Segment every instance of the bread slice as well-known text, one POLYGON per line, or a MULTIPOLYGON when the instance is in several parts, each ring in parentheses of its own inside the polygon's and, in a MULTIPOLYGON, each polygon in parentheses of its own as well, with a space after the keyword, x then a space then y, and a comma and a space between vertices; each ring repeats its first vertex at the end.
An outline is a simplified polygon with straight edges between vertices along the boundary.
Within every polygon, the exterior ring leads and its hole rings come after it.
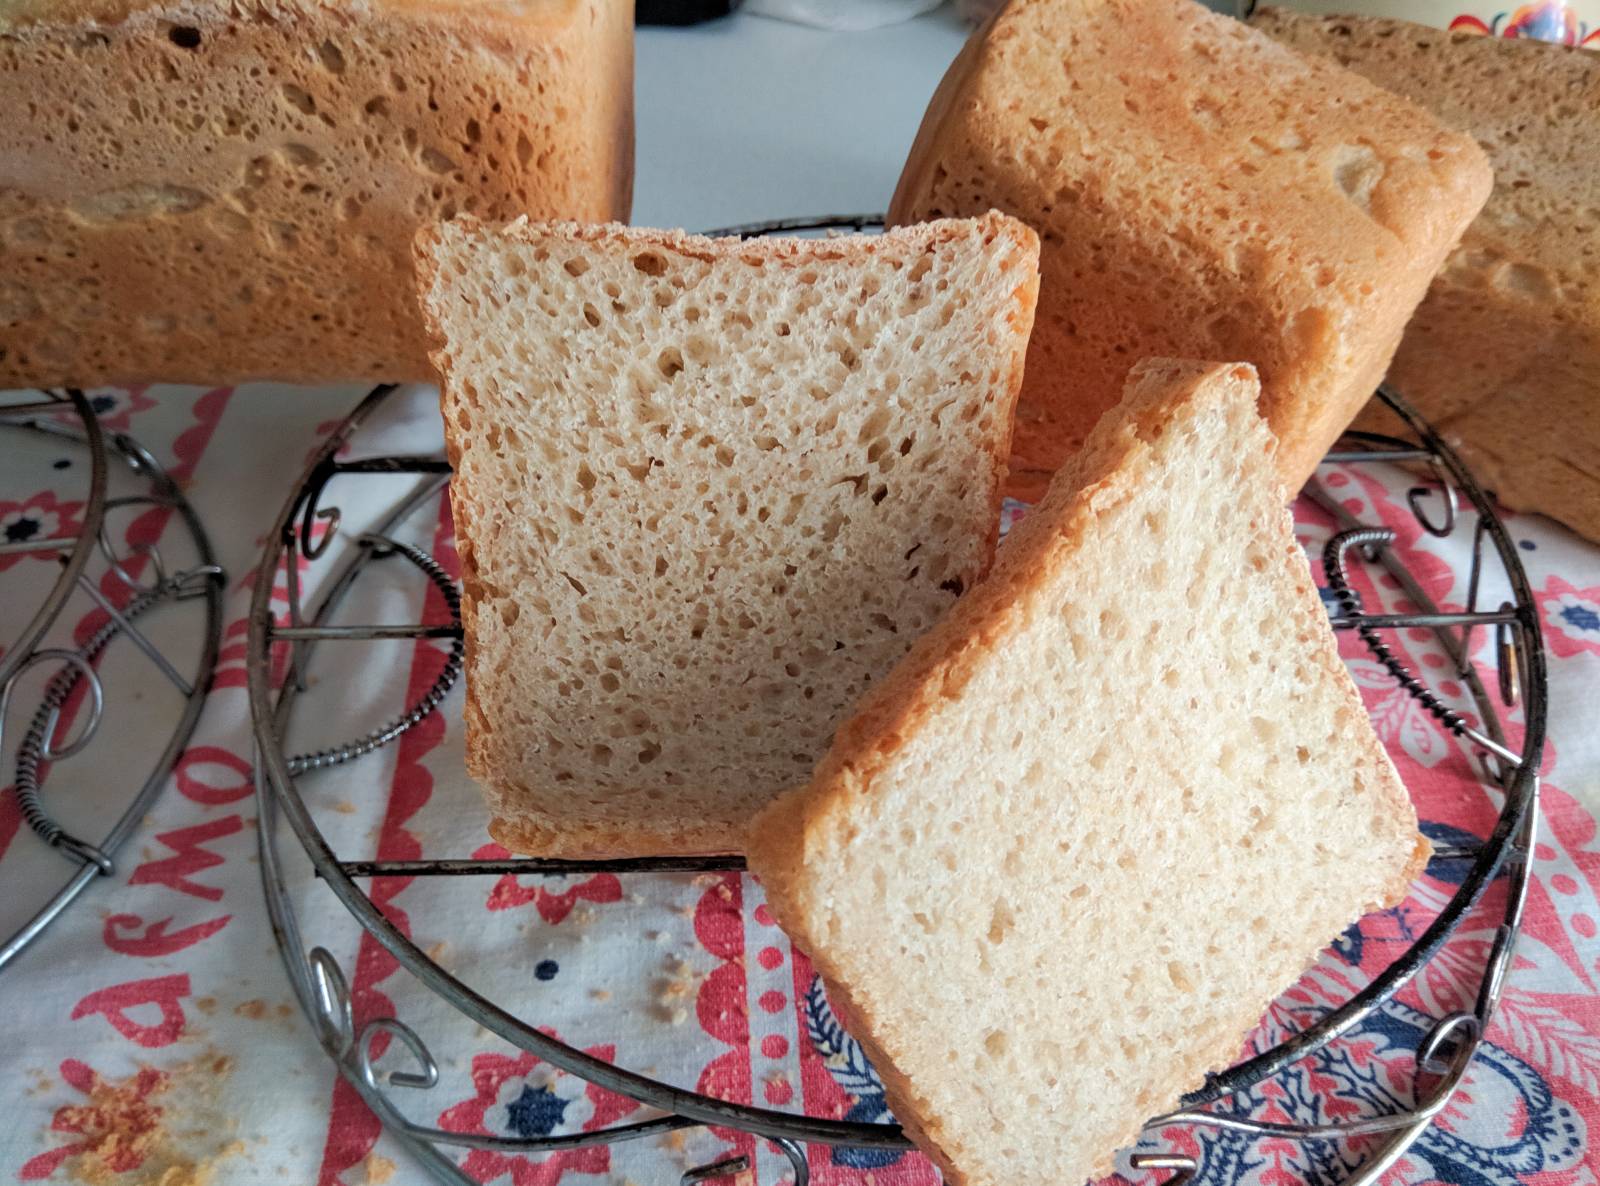
POLYGON ((1077 1183, 1106 1172, 1143 1123, 1238 1053, 1245 1031, 1327 941, 1365 911, 1401 900, 1428 853, 1411 805, 1343 667, 1274 476, 1272 438, 1255 411, 1259 382, 1250 366, 1156 361, 1134 368, 1126 402, 1104 421, 1002 548, 991 575, 920 641, 843 728, 808 789, 784 797, 753 824, 748 856, 777 918, 846 1001, 899 1120, 954 1184, 1077 1183))
POLYGON ((999 208, 1035 226, 1043 238, 1041 299, 1017 421, 1010 480, 1015 494, 1035 498, 1104 412, 1116 404, 1133 361, 1154 356, 1240 359, 1255 364, 1263 377, 1263 411, 1280 441, 1280 472, 1287 489, 1296 491, 1381 380, 1404 326, 1441 263, 1485 200, 1492 180, 1481 150, 1423 110, 1328 62, 1304 57, 1240 23, 1187 0, 1014 0, 962 51, 931 103, 890 207, 895 223, 999 208))
POLYGON ((1037 238, 1019 222, 995 214, 873 236, 816 240, 716 240, 666 231, 517 222, 500 231, 463 218, 419 237, 424 306, 438 328, 455 519, 466 595, 468 768, 489 791, 495 837, 515 851, 568 855, 738 851, 748 820, 778 792, 803 783, 854 701, 984 572, 992 558, 1011 419, 1037 290, 1037 238))
POLYGON ((504 5, 433 0, 0 0, 0 388, 155 381, 211 383, 263 378, 297 381, 432 379, 409 253, 417 227, 463 210, 503 220, 523 215, 601 220, 628 217, 632 177, 632 0, 534 0, 504 5))
MULTIPOLYGON (((1391 367, 1391 379, 1444 433, 1462 446, 1470 463, 1509 506, 1548 514, 1600 541, 1600 67, 1600 53, 1539 42, 1453 33, 1393 19, 1316 17, 1269 7, 1253 18, 1260 29, 1297 50, 1324 56, 1433 111, 1442 122, 1479 140, 1497 175, 1493 195, 1437 279, 1411 324, 1391 367)), ((1367 426, 1392 431, 1393 419, 1380 413, 1367 426)))

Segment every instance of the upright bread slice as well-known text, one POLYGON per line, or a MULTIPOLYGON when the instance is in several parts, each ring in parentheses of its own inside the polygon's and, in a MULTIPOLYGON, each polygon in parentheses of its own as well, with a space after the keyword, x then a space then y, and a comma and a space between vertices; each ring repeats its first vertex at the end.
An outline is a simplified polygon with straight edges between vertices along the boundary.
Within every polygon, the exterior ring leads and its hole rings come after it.
POLYGON ((415 0, 0 0, 0 388, 162 380, 209 383, 267 377, 291 381, 432 379, 410 254, 417 227, 462 210, 493 218, 627 218, 632 182, 632 0, 524 0, 511 4, 415 0))
POLYGON ((1032 224, 1043 237, 1041 299, 1017 421, 1011 472, 1013 492, 1033 498, 1119 396, 1132 362, 1154 356, 1243 359, 1263 375, 1262 409, 1280 442, 1280 472, 1287 489, 1296 491, 1382 378, 1403 329, 1433 276, 1487 196, 1492 178, 1480 149, 1418 107, 1328 63, 1289 51, 1264 35, 1189 0, 1014 0, 967 44, 932 100, 890 209, 896 223, 999 208, 1032 224))
MULTIPOLYGON (((1408 330, 1391 369, 1392 382, 1444 432, 1462 446, 1475 470, 1512 507, 1543 512, 1600 541, 1600 53, 1539 42, 1449 32, 1380 18, 1316 17, 1268 7, 1253 18, 1259 28, 1296 49, 1325 56, 1433 111, 1444 124, 1476 137, 1495 168, 1496 184, 1488 203, 1434 283, 1408 330)), ((1374 417, 1371 427, 1393 429, 1392 419, 1374 417)))
POLYGON ((737 851, 750 818, 778 792, 803 783, 855 700, 988 568, 994 545, 1010 424, 1037 288, 1037 239, 1022 223, 994 214, 863 238, 718 240, 664 231, 519 222, 497 232, 463 218, 419 237, 424 306, 443 336, 444 413, 455 476, 451 488, 466 597, 468 768, 488 789, 497 839, 517 851, 563 854, 737 851))
POLYGON ((1256 412, 1258 380, 1249 366, 1155 361, 1135 367, 1126 402, 1103 422, 1001 549, 992 574, 931 630, 843 727, 809 788, 784 797, 753 823, 748 856, 778 919, 847 1002, 898 1117, 954 1184, 1078 1183, 1102 1173, 1147 1120, 1239 1052, 1243 1034, 1322 945, 1365 911, 1399 901, 1427 854, 1413 810, 1344 670, 1274 477, 1272 438, 1256 412))

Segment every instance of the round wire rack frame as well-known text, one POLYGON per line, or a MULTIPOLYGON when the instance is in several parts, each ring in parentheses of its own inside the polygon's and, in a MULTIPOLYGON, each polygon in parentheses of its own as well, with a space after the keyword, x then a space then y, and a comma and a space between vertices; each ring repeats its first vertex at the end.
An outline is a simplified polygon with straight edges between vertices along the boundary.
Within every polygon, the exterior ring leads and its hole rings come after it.
MULTIPOLYGON (((249 618, 249 690, 257 763, 262 880, 281 954, 303 1011, 341 1074, 404 1147, 442 1183, 472 1182, 448 1150, 483 1149, 534 1156, 705 1125, 755 1134, 787 1156, 798 1186, 810 1180, 805 1144, 899 1151, 911 1147, 897 1125, 852 1122, 732 1103, 612 1065, 548 1034, 510 1002, 482 996, 413 942, 358 883, 390 878, 726 872, 744 869, 737 857, 593 860, 430 858, 410 860, 358 860, 342 858, 319 825, 298 786, 309 773, 354 760, 393 740, 435 710, 461 672, 462 634, 455 587, 430 555, 394 538, 406 521, 441 497, 450 477, 444 457, 403 455, 340 459, 395 389, 380 385, 328 437, 277 517, 259 567, 249 618), (446 1131, 409 1120, 387 1089, 433 1087, 440 1064, 418 1033, 398 1017, 376 1016, 356 1027, 347 980, 327 949, 304 946, 278 846, 280 820, 350 916, 431 993, 471 1022, 559 1069, 660 1112, 655 1118, 583 1132, 527 1138, 446 1131), (293 757, 286 741, 313 648, 381 639, 448 639, 450 654, 433 685, 397 719, 348 743, 293 757), (436 624, 336 624, 338 608, 362 572, 390 557, 401 558, 442 592, 451 621, 436 624), (416 476, 408 492, 332 556, 341 513, 321 502, 330 480, 378 474, 416 476), (374 1043, 380 1051, 398 1042, 413 1060, 408 1068, 380 1070, 374 1043), (328 564, 312 602, 302 603, 302 570, 319 561, 328 564), (288 614, 276 618, 271 600, 279 577, 287 583, 288 614), (273 682, 274 647, 290 651, 282 685, 273 682)), ((1330 627, 1356 633, 1371 655, 1417 703, 1469 748, 1475 770, 1502 803, 1497 823, 1483 844, 1435 848, 1435 858, 1465 868, 1457 889, 1425 930, 1361 991, 1294 1036, 1214 1076, 1170 1113, 1149 1121, 1147 1134, 1174 1124, 1309 1141, 1366 1138, 1364 1159, 1347 1183, 1372 1184, 1402 1155, 1450 1100, 1469 1067, 1500 993, 1520 922, 1534 837, 1546 711, 1546 676, 1536 605, 1513 545, 1487 497, 1452 451, 1398 394, 1377 393, 1406 435, 1348 433, 1324 462, 1349 467, 1399 463, 1418 475, 1408 506, 1424 533, 1472 540, 1466 604, 1441 611, 1402 561, 1392 527, 1361 522, 1315 478, 1303 491, 1335 524, 1322 559, 1335 605, 1330 627), (1437 1018, 1416 1050, 1415 1104, 1393 1114, 1323 1125, 1274 1124, 1212 1109, 1347 1035, 1407 985, 1439 951, 1495 879, 1504 877, 1508 888, 1473 1007, 1437 1018), (1429 630, 1448 656, 1444 670, 1425 676, 1409 668, 1384 641, 1397 630, 1429 630), (1404 613, 1366 614, 1352 580, 1358 563, 1391 578, 1416 609, 1404 613), (1473 704, 1478 724, 1449 706, 1427 679, 1458 680, 1473 704), (1475 632, 1493 633, 1492 695, 1473 660, 1475 632), (1500 710, 1521 708, 1520 738, 1509 740, 1500 710), (1492 580, 1509 589, 1510 597, 1490 607, 1479 604, 1492 580)), ((735 235, 868 229, 882 225, 881 216, 848 216, 754 224, 713 233, 735 235)), ((1133 1155, 1133 1168, 1170 1172, 1169 1183, 1199 1181, 1204 1168, 1188 1156, 1146 1153, 1133 1155)), ((690 1169, 683 1183, 734 1175, 750 1167, 743 1156, 690 1169)), ((347 680, 360 666, 350 662, 339 673, 347 680)))
MULTIPOLYGON (((33 838, 59 852, 69 866, 60 888, 0 943, 0 971, 36 940, 98 877, 115 874, 115 854, 159 794, 196 726, 215 663, 222 625, 224 575, 202 525, 183 494, 150 453, 128 434, 106 431, 83 391, 68 388, 60 392, 32 392, 20 401, 0 402, 0 432, 20 445, 19 436, 59 443, 88 455, 88 476, 78 531, 38 538, 26 533, 0 542, 0 557, 56 557, 60 570, 15 636, 0 643, 0 748, 10 727, 20 727, 9 790, 33 838), (60 764, 87 749, 115 704, 98 667, 110 645, 126 637, 183 699, 166 744, 101 834, 91 840, 60 824, 44 799, 45 785, 60 764), (172 511, 197 563, 170 573, 155 543, 133 545, 119 552, 107 516, 153 510, 172 511), (136 622, 162 605, 196 600, 204 602, 204 620, 194 632, 201 644, 192 674, 185 675, 136 622), (98 609, 104 622, 74 646, 50 644, 53 631, 68 615, 98 609), (27 675, 50 670, 31 717, 13 722, 27 675), (111 478, 118 465, 137 491, 124 495, 110 492, 130 482, 111 478)), ((27 602, 19 597, 7 610, 18 610, 27 602)))

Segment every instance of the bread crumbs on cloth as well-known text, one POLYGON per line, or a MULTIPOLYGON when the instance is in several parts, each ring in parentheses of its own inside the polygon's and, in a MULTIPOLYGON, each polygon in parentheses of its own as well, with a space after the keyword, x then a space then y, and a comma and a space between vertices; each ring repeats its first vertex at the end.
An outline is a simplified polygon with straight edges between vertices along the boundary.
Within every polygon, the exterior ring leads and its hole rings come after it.
POLYGON ((376 1153, 370 1153, 363 1162, 363 1166, 367 1186, 382 1186, 392 1178, 397 1168, 396 1163, 392 1160, 376 1153))
POLYGON ((144 1065, 126 1079, 106 1079, 81 1061, 68 1060, 61 1065, 61 1077, 86 1099, 56 1108, 47 1131, 69 1137, 68 1142, 38 1155, 23 1166, 18 1177, 28 1181, 59 1175, 66 1180, 97 1186, 136 1181, 146 1186, 212 1186, 219 1164, 245 1151, 243 1141, 221 1138, 234 1122, 213 1112, 216 1080, 231 1071, 232 1058, 211 1050, 189 1061, 165 1069, 144 1065), (137 1171, 137 1178, 124 1177, 137 1171))

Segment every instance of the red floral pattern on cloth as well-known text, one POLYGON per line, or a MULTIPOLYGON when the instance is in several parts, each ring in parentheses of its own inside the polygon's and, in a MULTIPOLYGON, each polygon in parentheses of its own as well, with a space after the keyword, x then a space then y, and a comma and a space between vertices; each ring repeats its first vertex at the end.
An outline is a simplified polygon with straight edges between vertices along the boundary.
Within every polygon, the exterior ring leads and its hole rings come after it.
MULTIPOLYGON (((445 1110, 439 1117, 440 1127, 448 1132, 536 1137, 568 1132, 592 1132, 615 1124, 639 1109, 635 1102, 549 1066, 528 1052, 514 1057, 484 1053, 472 1058, 471 1077, 476 1095, 445 1110)), ((537 1160, 488 1150, 472 1150, 463 1161, 462 1168, 478 1182, 491 1183, 509 1178, 513 1186, 556 1186, 568 1172, 589 1175, 608 1173, 611 1162, 611 1147, 600 1145, 560 1151, 537 1160)), ((615 1049, 609 1045, 586 1048, 585 1053, 608 1062, 615 1058, 615 1049)))
POLYGON ((1570 584, 1558 576, 1552 575, 1543 589, 1537 593, 1547 647, 1556 658, 1568 658, 1585 653, 1600 655, 1600 585, 1580 588, 1570 584))
MULTIPOLYGON (((82 529, 81 516, 84 504, 80 501, 58 500, 54 492, 46 490, 38 493, 21 502, 0 501, 0 544, 23 544, 59 538, 75 538, 82 529)), ((39 560, 55 563, 61 554, 57 549, 33 551, 0 553, 0 573, 26 560, 39 560)))
MULTIPOLYGON (((571 884, 564 884, 571 879, 548 877, 534 879, 532 885, 512 874, 503 875, 489 892, 486 906, 489 911, 509 910, 532 903, 543 920, 552 925, 561 923, 580 900, 597 903, 612 903, 622 899, 622 887, 615 875, 602 873, 571 884), (551 885, 559 883, 565 887, 552 890, 551 885)), ((474 859, 503 859, 512 855, 507 850, 494 842, 482 846, 473 852, 474 859)))
MULTIPOLYGON (((251 1153, 218 1167, 214 1179, 238 1186, 281 1181, 360 1186, 385 1156, 396 1164, 390 1186, 416 1186, 425 1181, 330 1065, 297 1015, 262 1022, 253 1001, 291 1007, 261 913, 243 677, 243 627, 261 531, 330 415, 326 404, 271 418, 224 390, 133 392, 122 406, 141 441, 170 466, 209 515, 230 573, 223 666, 200 728, 165 795, 131 842, 113 887, 56 925, 41 956, 6 971, 13 1115, 0 1133, 0 1164, 13 1179, 61 1178, 91 1128, 91 1067, 137 1091, 141 1063, 160 1073, 190 1059, 198 1040, 227 1049, 240 1068, 214 1088, 251 1153)), ((449 939, 438 960, 470 982, 482 967, 510 967, 495 992, 597 1057, 729 1100, 868 1122, 888 1119, 880 1083, 804 958, 781 936, 754 880, 729 874, 688 879, 492 877, 469 885, 441 916, 423 921, 439 890, 408 876, 373 880, 372 893, 386 916, 425 947, 449 939)), ((1501 1008, 1460 1098, 1385 1180, 1387 1186, 1590 1186, 1600 1165, 1589 1136, 1600 1120, 1600 749, 1579 706, 1594 693, 1597 648, 1586 613, 1600 598, 1600 553, 1535 517, 1507 516, 1537 593, 1551 662, 1553 725, 1524 931, 1501 1008)), ((330 945, 349 975, 357 1022, 393 1014, 413 1024, 441 1060, 439 1087, 393 1095, 408 1111, 457 1132, 582 1131, 641 1117, 633 1105, 511 1049, 485 1050, 483 1034, 450 1032, 391 954, 356 931, 302 869, 306 927, 331 923, 330 945)), ((381 754, 307 783, 314 810, 340 832, 341 854, 397 859, 447 852, 497 856, 481 831, 481 803, 462 777, 458 710, 450 705, 381 754)), ((1409 1102, 1412 1049, 1429 1020, 1470 1000, 1505 892, 1499 884, 1432 966, 1370 1027, 1239 1101, 1256 1114, 1300 1121, 1357 1115, 1409 1102)), ((1346 634, 1342 652, 1436 843, 1467 843, 1487 835, 1499 809, 1465 749, 1346 634)), ((520 1186, 594 1186, 674 1180, 683 1169, 745 1154, 754 1166, 740 1186, 778 1186, 789 1166, 767 1143, 727 1129, 685 1132, 682 1146, 648 1140, 539 1158, 455 1152, 474 1179, 520 1186)), ((1403 905, 1352 927, 1270 1010, 1248 1045, 1274 1042, 1361 989, 1434 917, 1461 871, 1437 861, 1403 905)), ((1322 1186, 1340 1181, 1363 1148, 1241 1139, 1178 1128, 1152 1135, 1148 1147, 1201 1156, 1209 1185, 1322 1186)), ((1330 488, 1358 514, 1394 524, 1399 548, 1432 597, 1456 607, 1465 600, 1465 549, 1423 534, 1404 505, 1410 475, 1325 470, 1330 488)), ((808 1163, 818 1186, 934 1186, 938 1175, 918 1154, 811 1146, 808 1163)), ((378 718, 425 691, 444 663, 445 647, 427 640, 391 646, 398 659, 369 658, 352 695, 388 685, 378 718)), ((1427 637, 1396 636, 1398 652, 1468 713, 1441 650, 1427 637)), ((1368 610, 1404 610, 1402 591, 1358 562, 1352 580, 1368 610)), ((453 535, 448 516, 419 525, 419 540, 452 569, 453 535)), ((1326 517, 1302 504, 1298 530, 1313 559, 1331 529, 1326 517)), ((164 521, 114 524, 119 547, 161 539, 164 521)), ((431 424, 431 401, 423 392, 394 425, 431 424)), ((382 446, 398 453, 428 448, 394 429, 382 446)), ((359 523, 359 499, 344 487, 331 498, 359 523)), ((370 620, 413 620, 418 607, 389 607, 370 620)), ((137 1184, 148 1167, 127 1166, 107 1178, 137 1184)), ((445 611, 431 590, 419 611, 435 622, 445 611)), ((9 498, 70 497, 61 490, 6 492, 9 498)), ((0 841, 13 797, 0 793, 0 841)), ((1481 636, 1473 649, 1484 660, 1494 640, 1481 636)), ((281 578, 272 609, 287 610, 281 578)), ((1161 1180, 1126 1173, 1112 1182, 1161 1180)))

